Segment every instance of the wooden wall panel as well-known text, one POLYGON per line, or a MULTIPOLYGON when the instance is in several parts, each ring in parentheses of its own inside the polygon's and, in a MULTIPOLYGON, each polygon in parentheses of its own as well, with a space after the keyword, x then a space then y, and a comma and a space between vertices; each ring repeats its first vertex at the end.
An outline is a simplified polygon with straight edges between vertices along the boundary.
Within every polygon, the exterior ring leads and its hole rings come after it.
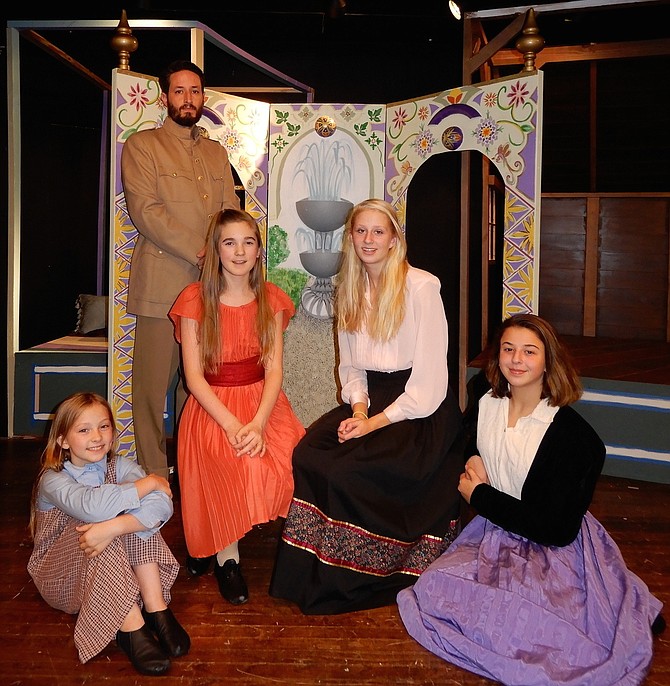
POLYGON ((600 201, 599 254, 599 275, 597 293, 597 320, 596 335, 600 337, 637 338, 648 340, 666 340, 668 327, 668 221, 670 201, 665 198, 635 198, 603 197, 600 201))
POLYGON ((670 341, 670 197, 666 194, 657 195, 545 194, 542 201, 540 248, 540 276, 539 313, 551 321, 561 334, 647 340, 670 341))
POLYGON ((581 335, 584 310, 584 292, 586 199, 582 198, 548 198, 544 197, 541 208, 539 314, 549 320, 560 333, 571 335, 581 335))

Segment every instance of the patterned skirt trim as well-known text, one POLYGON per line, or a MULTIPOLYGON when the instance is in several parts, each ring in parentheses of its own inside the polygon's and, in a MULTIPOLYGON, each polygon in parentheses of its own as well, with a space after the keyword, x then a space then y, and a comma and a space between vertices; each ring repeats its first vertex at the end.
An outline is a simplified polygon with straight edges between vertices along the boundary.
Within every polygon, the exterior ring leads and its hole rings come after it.
POLYGON ((376 534, 354 524, 329 518, 317 506, 294 497, 282 534, 282 540, 287 544, 314 554, 324 564, 353 570, 359 572, 381 577, 399 573, 417 576, 451 544, 458 534, 459 519, 452 520, 448 530, 443 539, 426 533, 414 541, 406 542, 376 534))

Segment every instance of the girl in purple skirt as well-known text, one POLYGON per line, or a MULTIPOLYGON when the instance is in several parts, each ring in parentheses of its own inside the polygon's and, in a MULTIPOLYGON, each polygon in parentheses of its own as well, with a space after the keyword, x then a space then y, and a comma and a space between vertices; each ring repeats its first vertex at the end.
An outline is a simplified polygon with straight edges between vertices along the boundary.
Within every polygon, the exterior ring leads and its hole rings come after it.
POLYGON ((459 492, 478 513, 448 549, 424 571, 415 585, 398 593, 399 612, 409 634, 430 651, 455 665, 507 685, 537 685, 604 686, 641 684, 652 659, 652 634, 663 630, 662 605, 641 579, 627 569, 617 545, 597 520, 587 511, 606 455, 603 442, 589 424, 570 406, 582 395, 580 380, 552 326, 533 314, 517 314, 505 321, 493 342, 485 375, 491 388, 479 400, 476 441, 459 483, 459 492))

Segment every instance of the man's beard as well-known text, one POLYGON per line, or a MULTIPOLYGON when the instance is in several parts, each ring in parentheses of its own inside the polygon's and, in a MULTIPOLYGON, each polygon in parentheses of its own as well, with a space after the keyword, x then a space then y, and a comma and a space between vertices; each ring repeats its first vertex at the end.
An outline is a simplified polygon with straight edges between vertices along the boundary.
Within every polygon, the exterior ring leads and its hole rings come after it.
POLYGON ((193 109, 189 109, 182 113, 179 109, 169 104, 168 105, 168 116, 176 123, 181 126, 189 127, 197 123, 202 115, 203 107, 193 109))

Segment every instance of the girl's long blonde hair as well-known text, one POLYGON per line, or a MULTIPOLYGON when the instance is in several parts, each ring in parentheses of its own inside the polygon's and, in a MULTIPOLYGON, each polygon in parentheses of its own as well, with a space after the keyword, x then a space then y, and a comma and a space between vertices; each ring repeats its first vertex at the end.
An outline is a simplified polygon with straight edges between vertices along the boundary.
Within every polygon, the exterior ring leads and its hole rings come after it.
POLYGON ((406 258, 407 250, 405 235, 400 226, 395 209, 384 200, 372 198, 361 202, 352 209, 347 219, 342 249, 343 254, 341 267, 337 275, 336 306, 338 329, 349 333, 360 332, 365 325, 369 337, 384 342, 390 340, 396 335, 404 318, 405 310, 406 277, 409 266, 406 258), (389 252, 378 286, 376 300, 372 308, 368 307, 365 296, 366 280, 365 268, 357 256, 353 244, 352 233, 358 214, 365 210, 374 210, 383 214, 387 219, 396 240, 389 252))
MULTIPOLYGON (((206 240, 206 250, 201 276, 203 304, 203 316, 198 335, 201 361, 205 372, 215 373, 221 362, 220 297, 227 287, 226 277, 219 255, 220 238, 223 227, 231 223, 242 222, 248 224, 262 252, 262 242, 259 228, 253 217, 243 210, 226 209, 215 214, 210 224, 206 240)), ((249 285, 255 296, 257 303, 256 326, 261 351, 260 358, 261 364, 266 365, 270 360, 274 351, 274 316, 267 298, 262 255, 256 262, 249 275, 249 285)))
POLYGON ((70 460, 70 450, 61 445, 63 439, 72 428, 84 410, 92 406, 99 405, 103 407, 108 414, 113 431, 112 445, 107 456, 109 460, 114 456, 116 448, 116 442, 118 434, 111 407, 105 398, 95 393, 89 392, 79 392, 66 397, 57 407, 50 428, 46 445, 40 460, 40 468, 34 483, 32 492, 30 518, 30 534, 34 538, 36 526, 37 502, 41 478, 48 470, 61 471, 65 462, 70 460))

